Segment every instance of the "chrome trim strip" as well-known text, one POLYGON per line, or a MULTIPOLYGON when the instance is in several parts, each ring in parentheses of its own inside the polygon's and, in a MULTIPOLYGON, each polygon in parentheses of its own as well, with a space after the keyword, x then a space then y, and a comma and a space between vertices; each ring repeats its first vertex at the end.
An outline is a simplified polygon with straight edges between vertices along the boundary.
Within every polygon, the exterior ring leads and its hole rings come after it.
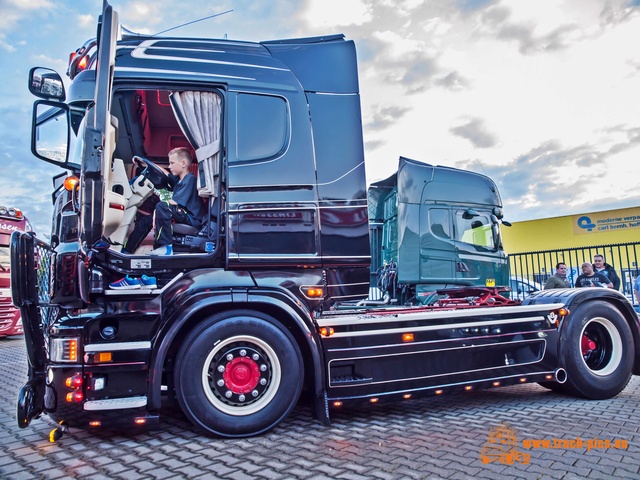
POLYGON ((271 260, 276 259, 287 260, 310 259, 316 260, 321 259, 327 260, 336 259, 354 259, 369 260, 371 256, 325 256, 309 254, 310 255, 270 255, 248 254, 229 253, 228 255, 229 259, 271 260))
POLYGON ((85 345, 84 350, 85 353, 90 353, 114 351, 122 351, 151 349, 151 341, 140 341, 138 342, 120 342, 104 344, 89 344, 85 345))
POLYGON ((193 52, 201 51, 211 53, 220 53, 225 54, 228 52, 190 48, 163 47, 153 46, 159 41, 163 39, 154 39, 152 40, 146 40, 137 45, 131 52, 131 57, 138 59, 148 59, 168 61, 209 64, 215 64, 271 70, 282 71, 289 71, 289 69, 277 67, 235 62, 231 62, 222 60, 215 60, 192 57, 179 57, 167 55, 159 55, 147 54, 146 50, 150 48, 159 50, 193 52))
MULTIPOLYGON (((408 313, 405 309, 397 308, 398 312, 394 312, 391 308, 384 311, 384 314, 376 315, 367 312, 336 318, 327 317, 318 319, 317 322, 320 327, 327 326, 340 326, 407 322, 423 320, 469 317, 477 316, 490 315, 516 314, 534 312, 539 312, 543 316, 550 311, 563 307, 564 304, 559 303, 555 304, 537 305, 524 305, 493 307, 480 307, 471 309, 451 310, 439 309, 435 311, 422 311, 414 313, 408 313)), ((517 317, 509 321, 518 321, 517 317)), ((441 328, 448 328, 444 326, 441 328)))
MULTIPOLYGON (((193 76, 195 72, 191 72, 179 70, 162 69, 138 67, 117 67, 115 71, 139 73, 149 72, 163 74, 171 74, 189 76, 193 76)), ((198 72, 197 75, 201 77, 223 78, 254 81, 257 79, 251 77, 235 76, 230 75, 214 74, 202 72, 198 72)))
POLYGON ((457 324, 432 325, 417 327, 409 327, 375 330, 340 332, 334 333, 331 337, 339 338, 346 337, 357 337, 373 335, 378 335, 412 332, 419 332, 441 330, 447 330, 472 327, 500 325, 518 323, 528 323, 528 322, 544 320, 544 317, 527 317, 523 318, 517 318, 502 320, 496 320, 480 322, 468 322, 457 324))
MULTIPOLYGON (((543 344, 543 350, 540 359, 532 362, 521 363, 469 370, 457 371, 443 373, 432 375, 425 375, 417 377, 409 377, 380 381, 364 382, 356 384, 344 385, 332 385, 330 373, 331 369, 331 363, 336 362, 399 356, 414 355, 425 353, 432 353, 446 351, 484 348, 484 346, 471 345, 452 348, 431 350, 416 352, 406 352, 372 356, 348 357, 338 359, 330 360, 327 366, 328 368, 327 373, 330 387, 335 388, 342 388, 367 385, 381 384, 441 377, 446 376, 463 374, 489 370, 524 366, 541 362, 546 352, 547 343, 545 339, 533 339, 506 343, 502 344, 492 344, 486 345, 487 347, 494 346, 532 343, 541 341, 543 344)), ((471 383, 469 382, 460 382, 463 383, 471 383)))
MULTIPOLYGON (((540 338, 546 337, 551 328, 543 330, 513 333, 502 333, 498 334, 484 333, 486 334, 479 333, 474 336, 461 336, 452 338, 442 339, 443 338, 416 342, 402 342, 382 345, 382 344, 372 346, 368 345, 354 347, 334 348, 327 348, 327 352, 353 352, 365 350, 380 350, 392 348, 397 348, 403 346, 414 346, 440 344, 447 344, 453 342, 465 341, 466 342, 490 338, 492 339, 513 337, 517 335, 528 334, 539 334, 540 338)), ((512 343, 509 339, 508 343, 512 343)), ((478 345, 481 347, 485 345, 478 345)), ((408 330, 402 330, 406 332, 408 330)))
POLYGON ((101 400, 87 401, 83 407, 85 411, 97 411, 121 409, 136 408, 147 406, 147 396, 139 396, 137 397, 120 398, 101 400))
MULTIPOLYGON (((348 399, 353 399, 385 396, 403 393, 415 392, 448 388, 464 385, 471 385, 479 383, 490 382, 516 378, 525 376, 538 378, 544 376, 556 373, 553 371, 546 371, 542 372, 533 372, 525 374, 511 375, 506 375, 468 381, 462 382, 456 382, 431 386, 419 387, 408 389, 402 389, 390 392, 385 392, 353 396, 349 396, 348 399)), ((328 397, 329 402, 338 398, 328 397)), ((361 384, 365 386, 370 384, 361 384)), ((351 385, 355 387, 360 385, 351 385)))

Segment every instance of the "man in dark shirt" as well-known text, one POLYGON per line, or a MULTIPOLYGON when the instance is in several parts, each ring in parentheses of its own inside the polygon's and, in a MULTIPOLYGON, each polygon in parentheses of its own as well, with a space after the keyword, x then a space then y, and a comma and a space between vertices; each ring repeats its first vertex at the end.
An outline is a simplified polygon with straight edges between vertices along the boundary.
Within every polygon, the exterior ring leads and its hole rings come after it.
POLYGON ((606 263, 604 257, 600 254, 595 254, 593 260, 594 272, 602 274, 608 277, 609 281, 612 283, 615 290, 619 290, 621 282, 614 268, 610 264, 606 263))
POLYGON ((169 161, 169 170, 175 182, 173 189, 173 195, 170 201, 156 203, 155 212, 155 249, 148 254, 153 255, 169 255, 173 254, 172 245, 172 223, 187 224, 199 228, 202 224, 206 214, 204 205, 197 192, 197 181, 195 176, 188 171, 192 162, 192 158, 188 148, 180 147, 170 151, 168 155, 169 161))
POLYGON ((582 270, 582 274, 578 276, 575 282, 575 287, 604 287, 613 288, 613 285, 606 276, 599 273, 594 272, 592 264, 587 262, 584 262, 581 267, 582 270))

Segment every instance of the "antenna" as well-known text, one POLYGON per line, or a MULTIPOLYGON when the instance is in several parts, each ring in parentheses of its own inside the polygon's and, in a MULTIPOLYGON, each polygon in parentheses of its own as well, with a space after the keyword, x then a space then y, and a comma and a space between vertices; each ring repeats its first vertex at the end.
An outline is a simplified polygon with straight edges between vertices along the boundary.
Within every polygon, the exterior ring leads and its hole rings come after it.
POLYGON ((157 33, 151 36, 157 36, 176 29, 193 24, 199 22, 216 17, 221 16, 228 13, 233 12, 233 9, 220 13, 216 14, 215 14, 196 20, 179 25, 165 30, 157 33))

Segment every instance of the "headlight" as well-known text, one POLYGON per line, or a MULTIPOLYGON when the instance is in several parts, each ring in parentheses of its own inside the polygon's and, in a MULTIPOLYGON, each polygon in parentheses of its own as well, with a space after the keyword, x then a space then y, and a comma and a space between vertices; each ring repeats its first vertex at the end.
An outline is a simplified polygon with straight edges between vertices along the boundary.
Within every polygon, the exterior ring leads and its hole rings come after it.
POLYGON ((79 338, 55 338, 51 340, 50 349, 51 362, 77 362, 79 357, 78 347, 79 349, 79 338))

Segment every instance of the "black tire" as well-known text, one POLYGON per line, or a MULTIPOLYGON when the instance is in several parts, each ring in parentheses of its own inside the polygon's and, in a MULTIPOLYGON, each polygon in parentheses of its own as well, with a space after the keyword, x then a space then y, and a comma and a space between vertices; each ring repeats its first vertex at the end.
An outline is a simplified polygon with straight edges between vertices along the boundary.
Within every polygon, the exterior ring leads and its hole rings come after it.
POLYGON ((630 380, 634 361, 634 345, 630 327, 620 312, 610 304, 603 301, 595 301, 582 304, 567 318, 568 323, 562 337, 563 345, 562 352, 568 377, 566 383, 562 385, 562 389, 569 393, 596 400, 610 398, 621 392, 630 380))
POLYGON ((189 333, 178 354, 175 371, 176 396, 183 412, 195 425, 210 433, 223 437, 242 437, 260 434, 276 426, 292 409, 298 401, 304 380, 303 364, 300 350, 291 334, 269 316, 250 311, 235 311, 212 316, 201 323, 189 333))

